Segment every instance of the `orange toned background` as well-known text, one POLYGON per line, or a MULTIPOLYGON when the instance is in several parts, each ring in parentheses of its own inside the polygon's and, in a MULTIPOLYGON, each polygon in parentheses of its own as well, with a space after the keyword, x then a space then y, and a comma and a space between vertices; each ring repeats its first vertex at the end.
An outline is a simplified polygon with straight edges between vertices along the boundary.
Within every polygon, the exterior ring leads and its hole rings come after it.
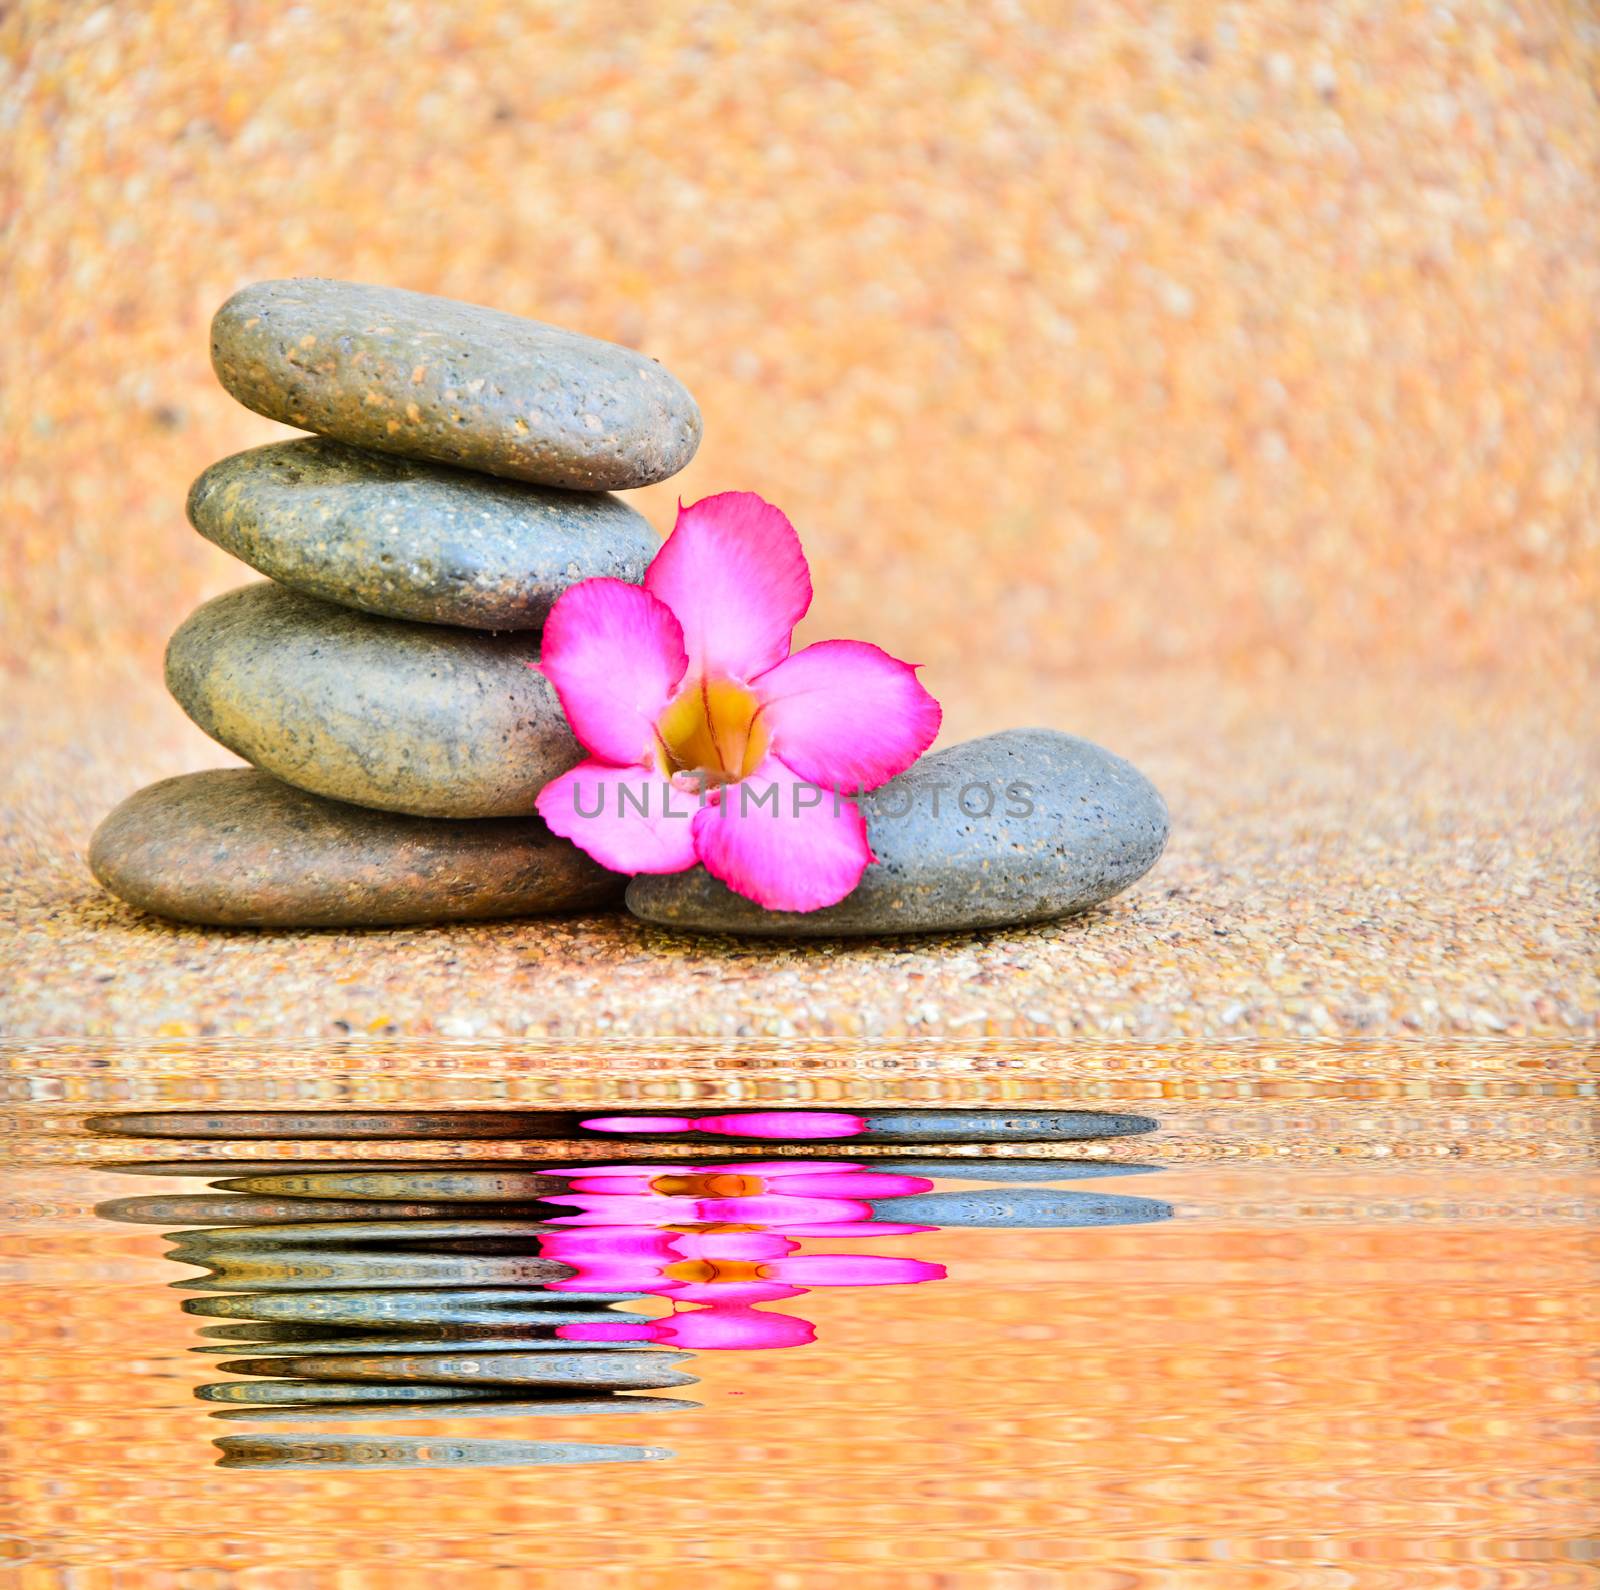
POLYGON ((704 406, 707 439, 693 467, 642 502, 664 531, 675 495, 750 487, 784 505, 802 530, 819 578, 814 634, 857 633, 951 671, 975 655, 1061 669, 1173 662, 1455 665, 1570 671, 1594 656, 1600 395, 1600 114, 1595 97, 1596 26, 1582 4, 1341 0, 1336 4, 659 4, 409 5, 22 1, 0 19, 0 165, 6 234, 0 293, 5 652, 13 666, 59 649, 132 650, 149 664, 189 607, 242 572, 183 526, 184 487, 213 458, 279 433, 226 398, 208 371, 206 321, 226 294, 256 277, 325 273, 479 300, 645 348, 682 376, 704 406))

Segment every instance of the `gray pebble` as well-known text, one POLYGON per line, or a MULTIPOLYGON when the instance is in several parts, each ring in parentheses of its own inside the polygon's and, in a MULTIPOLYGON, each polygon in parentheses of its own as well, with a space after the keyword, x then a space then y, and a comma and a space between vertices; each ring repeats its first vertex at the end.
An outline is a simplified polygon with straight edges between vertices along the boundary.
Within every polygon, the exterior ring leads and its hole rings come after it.
POLYGON ((494 635, 375 617, 263 582, 222 595, 197 609, 172 636, 165 659, 168 690, 209 736, 266 772, 312 793, 383 810, 446 818, 527 816, 543 784, 577 764, 583 754, 568 728, 553 688, 529 663, 538 661, 536 641, 523 634, 494 635))
POLYGON ((189 520, 202 535, 260 572, 305 594, 390 617, 489 630, 537 629, 562 589, 588 577, 608 577, 638 584, 661 543, 647 521, 626 503, 607 494, 537 487, 351 447, 322 438, 309 438, 256 448, 215 463, 193 484, 188 499, 189 520))
POLYGON ((793 937, 971 930, 1039 922, 1081 912, 1121 892, 1151 869, 1164 848, 1170 823, 1160 794, 1131 764, 1088 741, 1047 729, 1012 729, 927 755, 904 774, 863 798, 869 841, 877 858, 853 893, 834 906, 807 913, 770 912, 725 887, 699 866, 674 874, 637 876, 626 890, 629 910, 648 921, 682 929, 793 937))
POLYGON ((703 422, 693 398, 661 364, 631 349, 490 308, 399 289, 326 279, 302 278, 258 282, 237 292, 217 311, 211 326, 212 365, 223 387, 245 406, 284 423, 360 446, 545 485, 587 490, 623 490, 667 479, 688 464, 699 444, 703 422))

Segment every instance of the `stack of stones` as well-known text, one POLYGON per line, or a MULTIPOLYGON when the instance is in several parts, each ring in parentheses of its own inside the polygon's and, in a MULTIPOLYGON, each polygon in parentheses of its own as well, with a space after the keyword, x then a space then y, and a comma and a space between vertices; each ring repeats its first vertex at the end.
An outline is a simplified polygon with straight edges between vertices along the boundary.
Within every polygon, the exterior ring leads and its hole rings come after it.
POLYGON ((517 915, 596 907, 620 900, 624 883, 531 817, 541 785, 583 759, 549 683, 534 669, 542 620, 563 588, 594 575, 638 582, 660 542, 646 520, 612 492, 668 479, 692 459, 701 435, 695 400, 661 365, 631 350, 492 310, 411 292, 324 280, 286 280, 248 286, 223 305, 212 323, 212 363, 223 386, 249 409, 317 434, 257 448, 213 464, 191 488, 188 515, 199 533, 269 577, 205 603, 174 634, 167 653, 167 686, 191 719, 253 768, 196 773, 144 788, 105 819, 90 849, 91 868, 106 887, 138 907, 187 922, 258 926, 358 926, 517 915))
MULTIPOLYGON (((618 346, 478 306, 409 292, 326 280, 284 280, 250 286, 225 303, 212 324, 212 361, 223 386, 248 408, 315 434, 242 453, 210 467, 191 488, 188 515, 200 533, 269 577, 206 603, 177 630, 167 652, 167 684, 181 707, 212 737, 253 765, 171 779, 137 792, 102 822, 89 851, 95 877, 131 905, 184 922, 256 927, 354 927, 552 913, 616 903, 625 885, 533 816, 538 790, 584 757, 537 662, 537 631, 561 590, 594 575, 638 582, 660 543, 646 520, 612 493, 668 479, 692 459, 702 430, 695 400, 658 362, 618 346)), ((840 905, 805 914, 767 912, 696 869, 629 884, 625 903, 644 919, 680 928, 791 936, 967 929, 1046 920, 1085 909, 1121 891, 1155 864, 1168 834, 1166 807, 1138 770, 1095 745, 1049 729, 1007 731, 935 753, 865 799, 869 838, 878 861, 840 905)))

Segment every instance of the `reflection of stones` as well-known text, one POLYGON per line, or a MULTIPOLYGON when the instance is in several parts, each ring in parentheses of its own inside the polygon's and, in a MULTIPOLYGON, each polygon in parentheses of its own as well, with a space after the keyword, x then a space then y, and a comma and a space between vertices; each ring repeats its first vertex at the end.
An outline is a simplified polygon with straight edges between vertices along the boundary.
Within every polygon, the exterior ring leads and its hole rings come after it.
POLYGON ((870 1161, 871 1168, 927 1178, 1007 1183, 1073 1181, 1159 1172, 1163 1166, 1107 1161, 1018 1159, 1006 1160, 950 1157, 919 1159, 888 1157, 870 1161))
POLYGON ((283 1196, 307 1196, 384 1201, 409 1198, 446 1202, 479 1200, 536 1199, 565 1190, 568 1177, 518 1170, 455 1170, 446 1168, 434 1171, 374 1171, 255 1175, 230 1179, 219 1184, 235 1190, 283 1196))
MULTIPOLYGON (((477 1352, 503 1350, 542 1351, 571 1351, 574 1343, 553 1334, 561 1324, 617 1323, 617 1314, 598 1311, 585 1314, 566 1313, 545 1327, 460 1327, 453 1329, 406 1330, 388 1335, 316 1336, 294 1339, 245 1339, 191 1348, 194 1353, 214 1355, 236 1354, 247 1349, 258 1355, 292 1355, 410 1352, 427 1347, 477 1352)), ((596 1350, 608 1351, 637 1346, 632 1341, 598 1341, 583 1344, 596 1350)))
MULTIPOLYGON (((523 1251, 531 1251, 529 1241, 553 1229, 547 1222, 493 1218, 475 1219, 381 1220, 359 1219, 318 1223, 265 1223, 257 1226, 183 1231, 167 1234, 176 1247, 167 1256, 191 1262, 209 1262, 204 1256, 224 1256, 260 1253, 311 1244, 366 1249, 376 1245, 398 1245, 437 1252, 444 1241, 480 1238, 523 1239, 523 1251)), ((369 1203, 362 1213, 376 1212, 369 1203)))
POLYGON ((452 1438, 354 1437, 264 1434, 218 1438, 214 1443, 223 1453, 219 1468, 318 1469, 507 1466, 529 1467, 606 1462, 662 1461, 672 1454, 663 1448, 651 1447, 452 1438))
POLYGON ((933 1193, 873 1200, 874 1218, 941 1227, 1023 1228, 1044 1229, 1149 1223, 1170 1219, 1173 1212, 1169 1204, 1153 1199, 1031 1189, 1013 1191, 933 1193))
POLYGON ((640 1294, 629 1292, 554 1293, 526 1290, 482 1288, 427 1291, 336 1291, 280 1295, 271 1293, 189 1298, 181 1306, 188 1313, 216 1318, 301 1322, 372 1329, 421 1325, 532 1323, 559 1319, 564 1311, 582 1310, 587 1305, 633 1300, 640 1294))
POLYGON ((197 1291, 321 1289, 326 1286, 385 1288, 403 1286, 472 1287, 503 1285, 532 1285, 567 1278, 574 1272, 569 1265, 529 1256, 461 1257, 423 1253, 391 1253, 309 1248, 220 1255, 205 1262, 211 1274, 204 1278, 187 1278, 171 1283, 175 1287, 197 1291))
MULTIPOLYGON (((93 1116, 84 1123, 95 1134, 123 1137, 232 1140, 237 1139, 391 1140, 420 1139, 455 1141, 485 1138, 515 1138, 529 1135, 527 1112, 465 1110, 461 1111, 327 1112, 251 1111, 131 1112, 93 1116)), ((226 1166, 190 1166, 177 1174, 222 1173, 226 1166)), ((351 1170, 362 1170, 361 1162, 346 1162, 351 1170)))
MULTIPOLYGON (((375 1213, 370 1203, 353 1199, 281 1198, 204 1194, 200 1195, 140 1196, 111 1200, 96 1206, 96 1213, 107 1220, 167 1226, 200 1223, 207 1225, 238 1224, 263 1228, 271 1223, 293 1221, 299 1223, 323 1222, 351 1224, 375 1213)), ((388 1202, 382 1211, 397 1221, 472 1217, 501 1219, 526 1212, 504 1204, 464 1205, 442 1200, 437 1202, 388 1202)))
POLYGON ((690 1354, 636 1345, 629 1351, 601 1350, 531 1353, 520 1351, 496 1351, 477 1356, 471 1353, 349 1355, 312 1355, 232 1360, 217 1366, 227 1372, 250 1375, 287 1376, 306 1380, 431 1382, 449 1384, 527 1386, 538 1385, 607 1387, 617 1389, 652 1389, 694 1384, 695 1378, 667 1366, 689 1359, 690 1354))
POLYGON ((366 1401, 385 1404, 494 1398, 494 1390, 454 1387, 440 1384, 410 1383, 391 1385, 295 1381, 241 1381, 205 1384, 195 1388, 195 1396, 201 1400, 241 1404, 295 1404, 366 1401))
MULTIPOLYGON (((518 1400, 515 1396, 489 1395, 443 1402, 393 1404, 373 1401, 319 1404, 313 1407, 281 1406, 242 1406, 217 1408, 210 1414, 213 1419, 232 1421, 304 1423, 313 1418, 318 1422, 343 1419, 434 1419, 472 1417, 509 1418, 580 1417, 692 1411, 701 1405, 680 1399, 628 1394, 595 1398, 543 1397, 536 1401, 518 1400)), ((442 1388, 462 1392, 465 1398, 470 1394, 461 1388, 442 1388)), ((316 1384, 323 1389, 334 1383, 321 1382, 316 1384)), ((377 1389, 368 1383, 367 1391, 377 1389)))

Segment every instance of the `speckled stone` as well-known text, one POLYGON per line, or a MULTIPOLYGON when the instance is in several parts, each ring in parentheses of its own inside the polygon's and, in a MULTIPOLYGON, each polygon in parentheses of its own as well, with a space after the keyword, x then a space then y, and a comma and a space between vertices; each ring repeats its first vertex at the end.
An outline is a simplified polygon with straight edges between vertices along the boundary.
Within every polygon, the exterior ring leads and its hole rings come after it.
POLYGON ((871 1200, 875 1220, 940 1227, 1048 1229, 1151 1223, 1172 1218, 1173 1208, 1163 1201, 1146 1198, 1030 1188, 935 1193, 871 1200))
MULTIPOLYGON (((474 1396, 470 1388, 463 1388, 465 1400, 415 1405, 368 1402, 314 1406, 314 1414, 317 1424, 330 1420, 380 1417, 384 1419, 486 1417, 518 1420, 541 1417, 586 1417, 594 1415, 655 1413, 691 1411, 700 1405, 679 1399, 650 1397, 631 1394, 613 1395, 603 1394, 594 1398, 542 1397, 535 1401, 522 1401, 507 1395, 474 1396)), ((220 1420, 259 1423, 307 1421, 309 1410, 287 1406, 218 1408, 210 1416, 220 1420)))
POLYGON ((213 1444, 223 1452, 217 1467, 284 1470, 495 1467, 521 1468, 607 1462, 662 1461, 673 1455, 666 1449, 655 1447, 429 1437, 418 1440, 386 1434, 345 1437, 305 1434, 263 1435, 218 1438, 213 1444))
POLYGON ((538 629, 560 591, 580 580, 601 575, 637 584, 661 543, 646 520, 622 500, 602 492, 573 492, 500 480, 447 466, 397 457, 315 437, 256 448, 222 460, 201 474, 188 495, 188 516, 201 535, 266 575, 307 594, 384 616, 491 630, 538 629))
POLYGON ((662 365, 630 349, 489 308, 390 287, 305 278, 259 282, 237 292, 218 310, 211 327, 212 363, 222 385, 245 406, 274 419, 349 443, 544 485, 600 491, 639 487, 669 478, 691 461, 701 438, 701 415, 692 397, 662 365))
POLYGON ((571 1316, 565 1312, 639 1298, 639 1293, 552 1293, 527 1287, 441 1288, 418 1290, 323 1290, 302 1294, 263 1293, 187 1298, 181 1306, 186 1313, 205 1317, 273 1323, 283 1322, 379 1330, 402 1330, 415 1325, 460 1325, 541 1324, 571 1316))
POLYGON ((225 1361, 217 1367, 230 1373, 344 1381, 426 1381, 445 1384, 586 1386, 643 1389, 665 1388, 695 1383, 695 1377, 667 1367, 691 1357, 689 1353, 647 1348, 624 1352, 585 1349, 565 1352, 533 1353, 496 1351, 477 1356, 470 1352, 328 1356, 278 1357, 225 1361))
POLYGON ((885 1157, 871 1161, 870 1168, 887 1170, 895 1174, 939 1179, 999 1183, 1016 1183, 1076 1181, 1159 1172, 1162 1166, 1112 1161, 1014 1159, 997 1160, 950 1158, 906 1159, 885 1157))
POLYGON ((89 866, 103 886, 134 907, 176 921, 208 925, 277 928, 349 928, 531 915, 608 906, 619 897, 621 880, 548 831, 536 817, 456 822, 383 813, 306 793, 252 769, 224 769, 180 776, 145 788, 116 807, 97 828, 89 852, 89 866))
POLYGON ((214 739, 262 769, 296 786, 339 800, 413 815, 458 818, 529 815, 541 786, 582 759, 549 681, 527 664, 537 660, 537 644, 525 634, 495 636, 365 615, 264 582, 225 594, 200 607, 172 636, 166 655, 167 687, 192 719, 214 739))
POLYGON ((1170 822, 1160 794, 1130 763, 1087 741, 1046 728, 1009 730, 936 752, 864 799, 870 843, 876 857, 854 892, 839 904, 809 913, 770 912, 738 895, 697 867, 676 874, 635 877, 626 891, 629 910, 645 920, 677 928, 794 937, 964 930, 1044 921, 1082 911, 1121 892, 1153 867, 1166 842, 1170 822), (992 799, 992 813, 970 815, 992 799))

